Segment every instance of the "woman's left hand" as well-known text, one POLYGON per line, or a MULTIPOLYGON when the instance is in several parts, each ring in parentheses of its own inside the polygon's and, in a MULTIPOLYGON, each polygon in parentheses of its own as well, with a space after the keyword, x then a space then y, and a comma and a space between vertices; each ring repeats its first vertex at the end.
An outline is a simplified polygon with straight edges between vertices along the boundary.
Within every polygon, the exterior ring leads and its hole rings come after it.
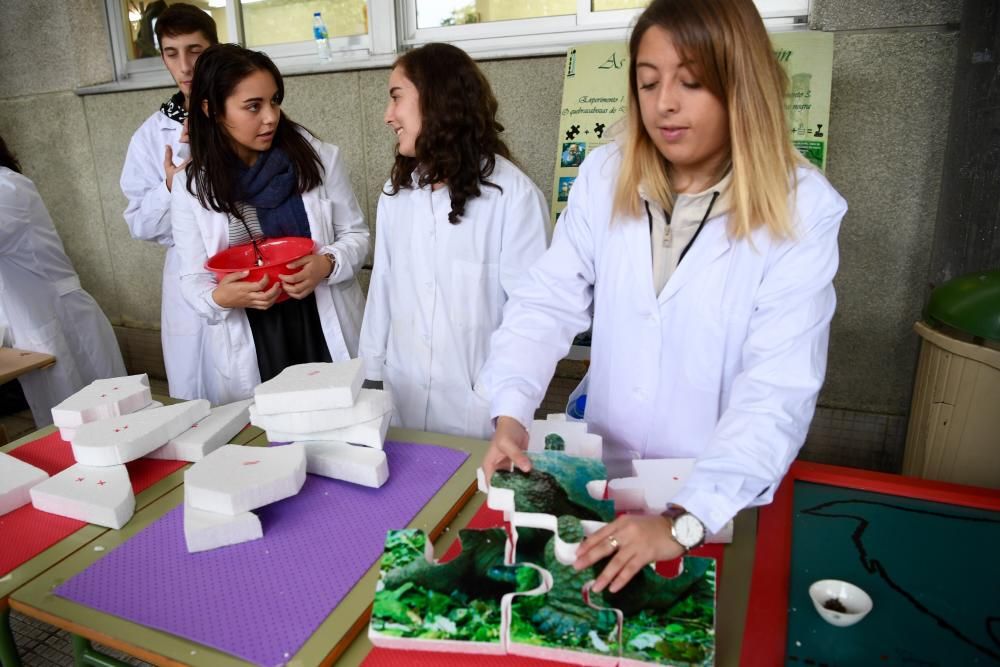
POLYGON ((590 566, 602 559, 614 555, 594 582, 592 590, 597 593, 607 588, 612 593, 618 592, 645 566, 653 562, 675 559, 684 553, 683 547, 674 540, 671 533, 671 523, 667 518, 657 515, 623 515, 594 533, 583 541, 577 551, 577 558, 573 566, 578 571, 590 566))
POLYGON ((310 295, 319 283, 327 279, 333 270, 334 266, 330 259, 324 255, 312 254, 286 264, 287 269, 301 268, 298 272, 288 275, 279 275, 286 293, 293 298, 302 299, 310 295))

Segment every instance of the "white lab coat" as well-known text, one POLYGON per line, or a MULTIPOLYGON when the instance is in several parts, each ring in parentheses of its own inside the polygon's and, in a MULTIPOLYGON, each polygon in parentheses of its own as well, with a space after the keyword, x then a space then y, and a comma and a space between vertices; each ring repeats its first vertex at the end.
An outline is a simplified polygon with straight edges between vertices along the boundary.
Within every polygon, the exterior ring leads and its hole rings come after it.
POLYGON ((481 186, 482 195, 469 201, 458 226, 447 221, 451 206, 448 187, 404 189, 394 196, 381 195, 377 208, 375 256, 363 328, 360 354, 365 360, 368 379, 382 380, 393 395, 396 406, 393 424, 402 427, 477 438, 489 438, 492 432, 488 396, 476 381, 489 352, 489 338, 500 324, 503 307, 513 289, 525 278, 528 267, 545 251, 549 229, 546 204, 540 190, 512 163, 497 155, 495 169, 489 179, 503 189, 481 186))
POLYGON ((180 257, 175 246, 170 213, 171 192, 167 190, 163 164, 166 145, 172 147, 174 164, 179 165, 189 158, 189 145, 180 141, 183 126, 158 110, 142 124, 131 139, 119 184, 129 203, 123 215, 134 238, 158 243, 167 247, 163 270, 161 300, 161 341, 170 395, 177 398, 188 399, 206 398, 205 389, 200 386, 201 372, 200 367, 203 325, 198 314, 183 297, 180 284, 180 257))
POLYGON ((36 425, 41 427, 52 423, 51 407, 94 380, 126 375, 125 369, 115 335, 107 318, 92 297, 83 290, 47 210, 31 180, 5 167, 0 167, 0 325, 9 326, 7 340, 13 347, 55 355, 57 363, 47 368, 33 371, 19 378, 36 425))
MULTIPOLYGON (((172 191, 172 215, 175 241, 181 260, 181 285, 185 299, 199 314, 205 335, 200 368, 205 397, 216 405, 250 398, 260 379, 254 342, 244 308, 225 309, 211 298, 218 281, 204 266, 208 258, 229 247, 228 215, 204 208, 187 190, 184 173, 178 173, 172 191)), ((356 357, 365 300, 357 280, 357 275, 370 250, 370 233, 351 187, 347 167, 340 158, 338 148, 309 137, 323 164, 323 184, 301 195, 318 253, 330 253, 335 257, 336 267, 326 283, 320 283, 315 290, 317 308, 331 359, 341 361, 356 357)))
POLYGON ((492 415, 509 415, 527 425, 544 394, 556 364, 567 352, 574 334, 590 325, 589 309, 593 306, 593 334, 585 421, 604 438, 604 457, 610 477, 628 476, 632 458, 695 457, 696 463, 689 481, 674 499, 716 532, 745 505, 767 503, 805 439, 825 373, 829 326, 836 305, 832 281, 838 265, 837 233, 847 205, 817 169, 799 167, 795 205, 796 239, 776 242, 761 228, 748 241, 729 238, 726 214, 711 218, 659 295, 653 289, 649 227, 645 218, 611 220, 613 192, 622 156, 617 146, 611 145, 593 151, 584 162, 554 236, 552 247, 531 271, 531 282, 515 294, 505 313, 503 327, 492 337, 492 354, 482 375, 493 391, 492 415))

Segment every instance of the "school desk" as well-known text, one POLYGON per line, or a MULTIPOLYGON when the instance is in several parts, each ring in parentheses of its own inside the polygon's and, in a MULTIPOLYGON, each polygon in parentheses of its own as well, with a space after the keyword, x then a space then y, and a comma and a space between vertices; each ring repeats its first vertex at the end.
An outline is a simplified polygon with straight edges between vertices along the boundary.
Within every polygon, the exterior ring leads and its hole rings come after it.
MULTIPOLYGON (((103 527, 38 512, 44 522, 31 527, 37 532, 31 537, 37 546, 27 559, 10 569, 0 567, 0 663, 5 667, 13 667, 19 664, 9 624, 9 597, 13 592, 74 552, 88 544, 109 530, 103 527), (46 540, 52 530, 65 536, 46 540)), ((183 480, 183 467, 162 477, 136 495, 136 512, 147 506, 170 490, 180 485, 183 480)), ((68 450, 69 444, 58 439, 58 431, 53 425, 38 430, 0 448, 2 452, 8 453, 20 447, 47 438, 58 448, 68 450)), ((232 439, 234 444, 243 444, 254 437, 258 437, 264 432, 249 426, 232 439)), ((16 545, 23 540, 9 534, 0 516, 0 544, 16 545)), ((168 404, 178 402, 170 397, 152 396, 156 400, 168 404)), ((60 450, 59 460, 65 460, 65 452, 60 450)), ((149 473, 156 477, 157 471, 153 470, 149 473)), ((33 510, 22 508, 16 512, 33 510)), ((54 467, 47 472, 55 472, 54 467)))
MULTIPOLYGON (((16 591, 11 597, 11 606, 19 612, 64 629, 74 634, 74 647, 79 657, 92 652, 89 641, 95 641, 156 664, 209 664, 215 666, 246 664, 230 655, 174 635, 131 622, 53 594, 51 590, 103 558, 181 505, 184 491, 182 486, 174 489, 135 515, 125 527, 117 531, 107 531, 78 551, 16 591)), ((437 445, 469 455, 409 523, 409 527, 420 528, 433 536, 439 535, 475 492, 475 472, 486 444, 475 440, 393 429, 389 433, 389 440, 437 445)), ((289 664, 313 665, 332 662, 344 651, 358 633, 365 628, 377 577, 376 562, 325 618, 297 653, 288 657, 289 664)), ((268 608, 261 608, 258 615, 260 624, 269 623, 268 608)), ((257 440, 248 444, 263 444, 257 440)))
POLYGON ((740 664, 748 667, 783 665, 824 667, 838 665, 923 665, 928 667, 958 665, 1000 665, 1000 492, 991 490, 827 465, 798 462, 792 466, 772 504, 760 510, 752 589, 740 664), (873 600, 873 610, 856 625, 836 628, 820 618, 807 591, 811 583, 823 579, 843 579, 865 590, 873 600))
POLYGON ((49 354, 28 351, 5 347, 0 347, 0 385, 10 381, 28 372, 50 366, 56 363, 56 358, 49 354))

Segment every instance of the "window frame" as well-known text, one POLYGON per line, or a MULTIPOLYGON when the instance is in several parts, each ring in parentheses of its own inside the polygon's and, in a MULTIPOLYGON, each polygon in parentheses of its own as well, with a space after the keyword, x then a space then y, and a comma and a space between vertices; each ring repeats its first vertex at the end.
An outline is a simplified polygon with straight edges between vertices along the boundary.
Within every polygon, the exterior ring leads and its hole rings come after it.
MULTIPOLYGON (((590 0, 576 0, 576 13, 561 16, 530 18, 432 28, 418 28, 416 21, 417 0, 367 0, 368 34, 330 38, 332 60, 319 62, 312 40, 252 47, 267 53, 285 75, 388 67, 402 51, 434 41, 443 41, 456 45, 478 59, 507 58, 562 54, 571 46, 589 42, 626 39, 629 28, 642 8, 593 11, 590 0)), ((103 0, 115 77, 114 82, 80 89, 81 94, 171 86, 173 82, 158 56, 130 60, 124 30, 125 20, 121 0, 103 0)), ((812 8, 812 0, 754 0, 770 32, 804 27, 812 8)), ((226 31, 245 45, 241 0, 226 0, 226 31)))

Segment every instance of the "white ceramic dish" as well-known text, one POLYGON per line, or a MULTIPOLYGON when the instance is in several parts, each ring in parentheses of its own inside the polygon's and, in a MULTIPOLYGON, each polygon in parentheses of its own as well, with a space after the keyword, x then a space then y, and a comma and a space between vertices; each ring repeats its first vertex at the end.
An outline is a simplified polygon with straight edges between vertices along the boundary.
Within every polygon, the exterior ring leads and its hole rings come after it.
POLYGON ((809 595, 817 611, 824 620, 833 625, 841 627, 847 627, 860 621, 873 609, 873 603, 871 597, 859 587, 846 581, 831 579, 815 581, 809 588, 809 595), (835 600, 841 604, 845 611, 826 608, 831 600, 835 600))

